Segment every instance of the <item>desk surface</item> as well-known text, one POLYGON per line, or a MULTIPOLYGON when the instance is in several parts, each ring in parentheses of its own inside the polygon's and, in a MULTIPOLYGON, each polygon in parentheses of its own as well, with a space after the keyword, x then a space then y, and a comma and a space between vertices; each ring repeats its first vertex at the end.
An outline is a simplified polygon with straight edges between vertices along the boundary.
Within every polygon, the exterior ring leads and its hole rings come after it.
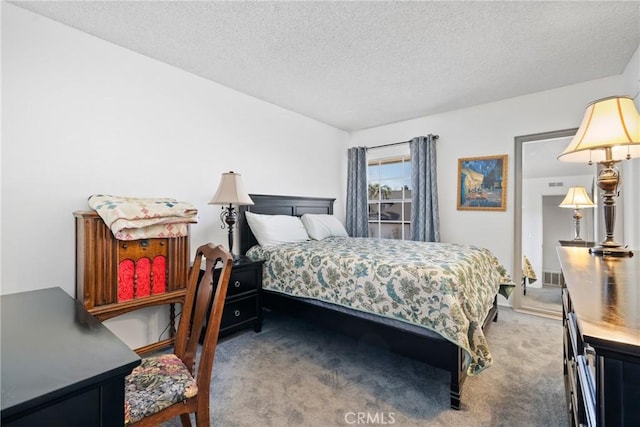
POLYGON ((558 247, 558 254, 575 313, 585 341, 593 346, 615 346, 616 350, 622 350, 634 355, 640 355, 640 258, 637 253, 632 257, 607 257, 590 255, 587 248, 571 247, 558 247))
POLYGON ((118 375, 125 376, 141 362, 139 356, 135 353, 94 317, 87 312, 82 305, 58 287, 0 296, 0 307, 1 409, 2 419, 27 411, 41 404, 98 384, 118 375))

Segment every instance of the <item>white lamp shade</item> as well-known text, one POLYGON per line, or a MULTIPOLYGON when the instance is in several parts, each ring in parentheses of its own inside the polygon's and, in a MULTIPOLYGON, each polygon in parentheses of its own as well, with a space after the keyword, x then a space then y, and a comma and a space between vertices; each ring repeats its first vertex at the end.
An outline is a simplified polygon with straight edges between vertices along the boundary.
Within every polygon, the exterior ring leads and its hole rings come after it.
POLYGON ((592 102, 587 106, 583 120, 576 134, 571 142, 558 158, 562 161, 573 162, 598 162, 606 160, 622 160, 628 156, 633 158, 640 157, 640 115, 630 97, 619 96, 606 98, 592 102), (607 159, 605 148, 611 148, 612 159, 607 159))
POLYGON ((216 204, 225 205, 229 204, 234 205, 253 205, 254 203, 245 190, 241 179, 241 175, 232 171, 223 174, 217 191, 209 203, 210 204, 216 204))
POLYGON ((594 207, 594 203, 592 201, 589 197, 584 187, 571 187, 568 191, 565 197, 559 206, 563 208, 567 208, 578 209, 589 207, 594 207))

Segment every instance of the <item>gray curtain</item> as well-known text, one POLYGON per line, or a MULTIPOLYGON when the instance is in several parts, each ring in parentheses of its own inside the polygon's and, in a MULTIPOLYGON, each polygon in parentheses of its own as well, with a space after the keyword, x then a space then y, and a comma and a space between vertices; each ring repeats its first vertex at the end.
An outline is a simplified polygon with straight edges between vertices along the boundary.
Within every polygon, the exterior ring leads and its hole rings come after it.
POLYGON ((346 212, 346 230, 351 237, 368 237, 369 233, 368 221, 367 184, 367 172, 366 147, 353 147, 348 150, 348 176, 347 189, 346 212))
POLYGON ((410 142, 412 198, 411 215, 411 232, 412 240, 421 241, 440 242, 438 205, 436 162, 436 138, 431 134, 426 137, 422 136, 413 138, 410 142))

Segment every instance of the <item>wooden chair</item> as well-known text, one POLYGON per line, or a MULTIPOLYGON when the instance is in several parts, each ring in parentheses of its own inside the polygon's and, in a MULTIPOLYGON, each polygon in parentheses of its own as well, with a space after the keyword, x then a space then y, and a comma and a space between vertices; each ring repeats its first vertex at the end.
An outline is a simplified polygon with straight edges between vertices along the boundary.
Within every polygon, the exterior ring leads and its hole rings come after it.
POLYGON ((190 274, 185 298, 176 335, 174 353, 151 357, 143 359, 141 365, 135 368, 125 381, 125 425, 146 426, 155 426, 164 421, 180 415, 183 426, 191 426, 189 414, 194 411, 197 427, 210 426, 209 401, 211 376, 225 298, 233 260, 231 255, 221 247, 208 244, 198 248, 190 274), (199 339, 209 307, 211 307, 197 369, 195 365, 199 339), (213 287, 213 272, 218 262, 223 262, 217 284, 213 287), (206 268, 199 283, 198 279, 203 257, 206 262, 206 268), (212 304, 211 297, 215 289, 212 304))

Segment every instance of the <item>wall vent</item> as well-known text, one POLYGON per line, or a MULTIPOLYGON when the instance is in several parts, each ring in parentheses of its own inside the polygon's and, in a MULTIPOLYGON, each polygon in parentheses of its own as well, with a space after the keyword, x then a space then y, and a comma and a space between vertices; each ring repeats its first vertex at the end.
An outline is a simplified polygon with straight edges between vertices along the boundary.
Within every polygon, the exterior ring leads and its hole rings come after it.
POLYGON ((561 272, 548 271, 544 271, 543 274, 543 285, 560 286, 564 287, 564 278, 561 272))
POLYGON ((563 187, 563 182, 549 182, 548 185, 550 187, 563 187))

